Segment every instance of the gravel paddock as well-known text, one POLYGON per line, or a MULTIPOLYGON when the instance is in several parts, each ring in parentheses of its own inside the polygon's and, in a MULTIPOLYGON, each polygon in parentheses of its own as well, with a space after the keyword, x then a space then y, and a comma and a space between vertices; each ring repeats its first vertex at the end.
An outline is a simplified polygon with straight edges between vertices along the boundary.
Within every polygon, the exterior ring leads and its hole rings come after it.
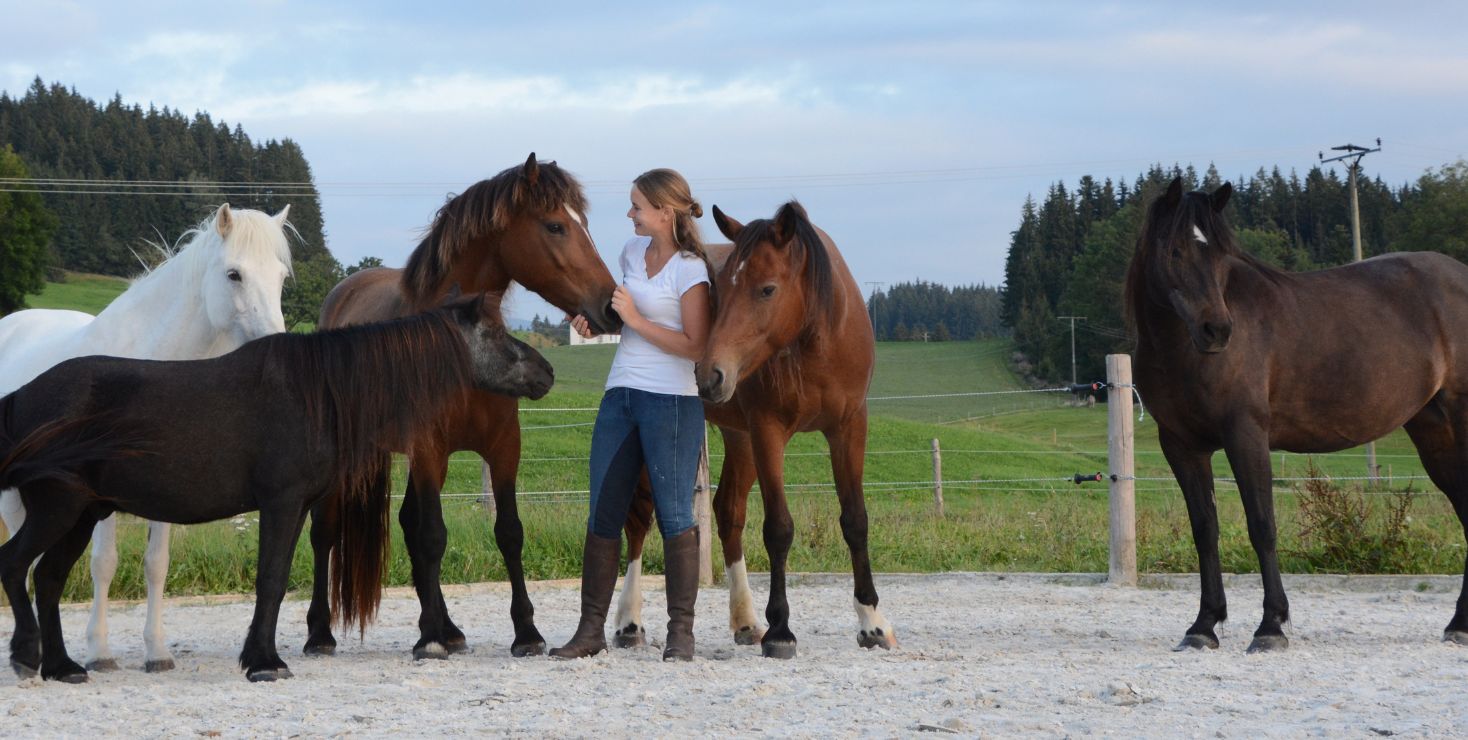
MULTIPOLYGON (((170 603, 164 622, 180 668, 165 674, 142 673, 142 604, 117 604, 111 621, 113 645, 124 668, 79 686, 9 680, 0 689, 0 720, 6 737, 444 735, 655 736, 698 735, 893 736, 928 732, 969 736, 1094 735, 1185 737, 1456 735, 1468 734, 1468 649, 1439 641, 1461 583, 1460 577, 1285 577, 1294 617, 1289 652, 1266 655, 1244 654, 1263 598, 1257 576, 1234 576, 1227 581, 1232 621, 1221 626, 1219 651, 1171 652, 1197 610, 1196 577, 1148 577, 1140 589, 1109 588, 1094 575, 958 574, 878 576, 881 608, 896 627, 901 647, 890 652, 857 648, 849 575, 793 576, 790 600, 800 656, 791 662, 761 659, 757 647, 736 647, 726 632, 727 592, 718 587, 703 590, 698 607, 696 661, 664 665, 655 646, 568 662, 509 656, 509 590, 503 583, 446 587, 447 602, 474 650, 449 660, 413 662, 408 652, 416 637, 417 601, 408 590, 392 589, 365 640, 345 638, 335 658, 302 657, 306 601, 288 600, 281 613, 280 646, 296 678, 273 684, 249 684, 234 663, 253 609, 249 598, 177 599, 170 603)), ((538 626, 553 645, 570 636, 579 610, 576 582, 532 583, 538 626)), ((73 658, 83 659, 86 606, 69 604, 62 612, 73 658)), ((645 613, 660 644, 664 604, 660 578, 647 578, 645 613)), ((7 608, 0 622, 7 637, 14 627, 7 608)), ((753 587, 762 602, 765 581, 756 574, 753 587)))

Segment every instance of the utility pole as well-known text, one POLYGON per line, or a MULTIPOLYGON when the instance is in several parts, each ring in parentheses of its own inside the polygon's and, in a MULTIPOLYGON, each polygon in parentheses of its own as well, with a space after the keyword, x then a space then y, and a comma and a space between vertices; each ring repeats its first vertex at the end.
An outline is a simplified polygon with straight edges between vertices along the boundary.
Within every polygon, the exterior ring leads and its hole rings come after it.
MULTIPOLYGON (((1333 147, 1331 151, 1341 151, 1345 153, 1328 159, 1324 158, 1322 151, 1318 154, 1322 164, 1349 159, 1348 174, 1350 193, 1350 209, 1353 250, 1353 262, 1360 262, 1363 258, 1360 231, 1360 221, 1357 182, 1361 158, 1370 153, 1381 151, 1381 140, 1378 136, 1375 149, 1349 144, 1333 147)), ((1366 454, 1369 480, 1373 484, 1378 483, 1378 467, 1376 463, 1375 446, 1373 441, 1366 444, 1366 454)))
POLYGON ((1077 385, 1077 367, 1075 337, 1075 322, 1078 320, 1083 321, 1087 318, 1083 316, 1057 316, 1057 320, 1070 320, 1072 367, 1072 385, 1077 385))
POLYGON ((866 281, 865 284, 870 288, 870 301, 869 318, 871 321, 875 332, 876 327, 875 312, 875 295, 878 287, 886 285, 883 281, 866 281))

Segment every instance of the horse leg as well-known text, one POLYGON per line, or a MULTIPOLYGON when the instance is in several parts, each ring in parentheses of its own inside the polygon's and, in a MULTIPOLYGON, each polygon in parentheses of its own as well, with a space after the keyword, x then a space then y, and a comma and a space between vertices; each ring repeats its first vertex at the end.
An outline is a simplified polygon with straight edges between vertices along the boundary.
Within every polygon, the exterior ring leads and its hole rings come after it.
MULTIPOLYGON (((1468 409, 1458 410, 1450 417, 1440 395, 1405 425, 1407 431, 1430 478, 1448 496, 1468 539, 1468 409)), ((1443 640, 1468 646, 1468 562, 1466 562, 1463 583, 1452 619, 1444 630, 1443 640)))
POLYGON ((306 515, 305 496, 280 495, 278 500, 266 503, 260 510, 260 521, 255 610, 239 660, 250 682, 270 681, 289 678, 293 675, 276 650, 276 632, 280 607, 287 588, 292 557, 306 515))
POLYGON ((645 467, 637 483, 627 521, 624 527, 628 544, 627 558, 628 562, 622 590, 619 596, 614 624, 614 645, 622 649, 647 645, 644 623, 641 617, 643 602, 641 589, 642 557, 646 537, 651 528, 654 505, 650 485, 645 467))
POLYGON ((1216 624, 1227 619, 1226 602, 1218 548, 1219 528, 1214 493, 1211 453, 1196 451, 1166 430, 1159 428, 1159 443, 1184 496, 1199 562, 1201 593, 1198 615, 1175 650, 1218 648, 1219 641, 1215 631, 1216 624))
POLYGON ((859 620, 858 645, 864 648, 881 647, 888 650, 897 644, 894 628, 878 610, 878 596, 874 585, 868 550, 868 521, 862 484, 866 441, 866 419, 863 413, 860 418, 849 419, 825 434, 831 453, 832 468, 841 510, 840 521, 844 538, 849 548, 854 578, 854 608, 859 620))
POLYGON ((520 453, 521 448, 518 421, 513 421, 503 428, 503 436, 480 452, 489 464, 491 481, 496 507, 494 530, 497 545, 504 561, 512 590, 510 613, 515 636, 511 648, 512 657, 523 657, 543 655, 546 649, 545 639, 534 625, 534 606, 529 596, 524 573, 523 556, 524 530, 518 513, 517 482, 520 453))
POLYGON ((29 516, 20 528, 11 532, 11 538, 0 547, 0 582, 11 605, 15 626, 10 645, 10 662, 12 668, 21 679, 35 677, 42 668, 42 632, 27 589, 27 577, 32 563, 70 532, 85 510, 86 505, 77 494, 59 485, 43 482, 26 487, 32 501, 45 501, 44 516, 29 516))
POLYGON ((1289 622, 1289 607, 1282 583, 1276 548, 1277 537, 1272 490, 1272 471, 1267 434, 1262 428, 1247 425, 1228 434, 1225 450, 1239 486, 1251 542, 1259 560, 1264 591, 1263 612, 1261 622, 1247 651, 1251 653, 1284 650, 1289 646, 1282 627, 1289 622))
POLYGON ((453 634, 445 630, 446 606, 442 596, 440 578, 442 558, 446 547, 447 533, 442 514, 440 492, 447 473, 448 457, 442 453, 415 450, 409 462, 408 493, 398 514, 411 564, 413 583, 420 602, 420 638, 412 650, 414 659, 446 659, 451 652, 450 643, 455 645, 454 653, 466 650, 463 634, 455 626, 453 634))
POLYGON ((337 539, 340 525, 335 499, 328 497, 317 502, 311 509, 310 541, 313 554, 313 583, 312 596, 307 615, 308 638, 303 649, 304 655, 319 656, 334 656, 337 644, 331 630, 330 577, 330 553, 337 539))
POLYGON ((93 532, 90 564, 93 587, 93 601, 87 630, 88 656, 86 667, 89 671, 108 672, 118 670, 118 665, 110 649, 109 639, 108 614, 110 586, 118 566, 118 558, 116 545, 118 514, 113 514, 97 522, 93 532))
POLYGON ((724 442, 725 456, 712 504, 722 545, 729 595, 729 625, 736 644, 751 645, 760 643, 764 634, 756 616, 742 545, 742 539, 746 521, 747 500, 756 476, 751 442, 748 433, 719 427, 724 442))
POLYGON ((163 598, 170 558, 169 552, 171 525, 165 522, 149 522, 148 539, 144 560, 147 596, 147 613, 144 633, 145 651, 145 672, 172 671, 176 665, 174 659, 167 647, 162 625, 163 598))
POLYGON ((769 627, 761 642, 763 656, 786 659, 795 658, 797 651, 796 639, 789 626, 789 607, 786 592, 786 575, 788 555, 794 538, 794 526, 783 487, 784 461, 784 449, 789 437, 772 424, 763 427, 753 423, 751 434, 758 479, 760 484, 765 514, 763 533, 770 560, 770 592, 766 610, 766 617, 769 627))
POLYGON ((41 674, 43 679, 60 681, 66 683, 82 683, 88 680, 87 671, 71 659, 66 651, 59 609, 59 601, 71 569, 86 548, 95 520, 87 515, 77 519, 70 530, 42 556, 34 571, 35 597, 40 633, 42 655, 41 674))

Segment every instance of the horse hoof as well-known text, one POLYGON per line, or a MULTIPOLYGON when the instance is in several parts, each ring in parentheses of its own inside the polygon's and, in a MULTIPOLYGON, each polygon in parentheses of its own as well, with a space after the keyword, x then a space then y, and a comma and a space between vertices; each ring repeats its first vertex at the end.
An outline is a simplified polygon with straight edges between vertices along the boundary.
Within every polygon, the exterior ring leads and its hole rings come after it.
POLYGON ((761 643, 762 633, 754 627, 746 626, 741 628, 734 633, 734 640, 737 645, 755 645, 761 643))
POLYGON ((247 679, 251 682, 270 682, 292 678, 294 676, 289 669, 285 667, 265 669, 259 669, 247 672, 247 679))
POLYGON ((538 656, 545 654, 546 643, 543 640, 539 641, 513 645, 511 650, 512 656, 517 658, 538 656))
POLYGON ((1216 649, 1220 646, 1218 641, 1214 636, 1199 634, 1187 634, 1182 640, 1173 650, 1179 652, 1190 650, 1216 649))
POLYGON ((645 630, 633 623, 614 633, 614 639, 613 643, 615 647, 624 649, 645 646, 647 643, 645 630))
POLYGON ((27 665, 12 659, 10 663, 13 670, 20 679, 27 679, 36 677, 39 673, 38 668, 27 665))
POLYGON ((466 638, 461 636, 456 638, 452 638, 444 642, 444 646, 448 653, 452 655, 467 653, 470 651, 466 638))
POLYGON ((1443 637, 1443 641, 1468 646, 1468 632, 1453 630, 1445 630, 1443 637))
POLYGON ((762 650, 762 655, 767 658, 786 659, 786 660, 795 658, 797 653, 797 644, 793 641, 771 641, 767 640, 761 642, 762 650))
POLYGON ((1289 644, 1287 638, 1282 635, 1264 635, 1255 637, 1247 649, 1248 654, 1267 652, 1281 652, 1286 650, 1289 644))
POLYGON ((449 656, 448 650, 441 644, 437 642, 430 642, 421 646, 415 647, 412 653, 415 660, 424 660, 428 659, 439 660, 447 660, 449 656))
POLYGON ((79 684, 88 682, 89 678, 88 674, 84 671, 75 671, 52 677, 50 680, 68 684, 79 684))
POLYGON ((108 658, 90 661, 85 666, 86 670, 97 672, 114 672, 119 670, 119 666, 117 662, 114 658, 108 658))
POLYGON ((334 643, 326 644, 308 644, 303 649, 303 654, 307 656, 322 657, 327 657, 334 656, 336 652, 336 646, 334 643))
POLYGON ((859 647, 869 649, 878 647, 889 650, 897 645, 895 635, 887 632, 880 628, 870 631, 860 630, 857 638, 859 647))
POLYGON ((174 670, 176 666, 174 660, 170 658, 169 659, 149 660, 145 662, 144 670, 148 673, 154 673, 174 670))

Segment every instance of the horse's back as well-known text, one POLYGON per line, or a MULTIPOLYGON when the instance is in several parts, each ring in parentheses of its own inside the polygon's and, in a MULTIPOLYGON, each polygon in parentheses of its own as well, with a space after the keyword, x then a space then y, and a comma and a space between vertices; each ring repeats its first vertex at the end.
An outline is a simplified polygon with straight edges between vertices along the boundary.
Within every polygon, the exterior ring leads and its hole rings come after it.
POLYGON ((95 319, 92 315, 77 311, 45 309, 29 309, 0 318, 0 394, 7 393, 25 384, 55 364, 86 350, 76 346, 78 335, 95 319))
POLYGON ((320 328, 335 328, 383 321, 415 313, 400 288, 402 270, 397 268, 371 268, 354 273, 341 281, 329 292, 322 305, 319 324, 320 328))

